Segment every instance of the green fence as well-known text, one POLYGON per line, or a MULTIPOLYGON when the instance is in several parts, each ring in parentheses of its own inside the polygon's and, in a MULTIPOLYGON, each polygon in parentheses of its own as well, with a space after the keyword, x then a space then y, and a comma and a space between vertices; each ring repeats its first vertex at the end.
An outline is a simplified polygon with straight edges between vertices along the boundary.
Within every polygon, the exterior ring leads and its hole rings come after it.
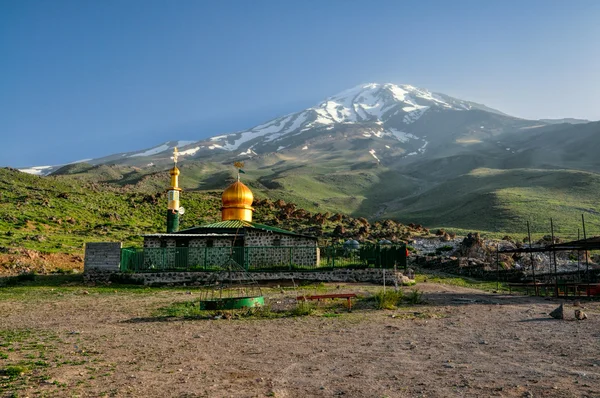
POLYGON ((277 246, 271 247, 199 247, 145 248, 123 248, 121 252, 121 271, 126 272, 196 271, 212 271, 235 270, 258 271, 310 271, 340 268, 405 268, 406 264, 406 247, 402 245, 364 245, 358 249, 352 249, 342 246, 328 246, 318 248, 314 246, 288 247, 277 246))

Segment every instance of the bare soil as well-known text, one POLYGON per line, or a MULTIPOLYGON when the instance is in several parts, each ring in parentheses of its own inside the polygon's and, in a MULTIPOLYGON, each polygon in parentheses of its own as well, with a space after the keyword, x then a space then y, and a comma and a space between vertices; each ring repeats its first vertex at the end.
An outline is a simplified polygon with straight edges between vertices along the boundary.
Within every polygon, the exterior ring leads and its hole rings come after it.
MULTIPOLYGON (((600 303, 581 300, 580 307, 573 301, 565 301, 566 320, 555 320, 548 315, 562 300, 493 294, 471 289, 424 282, 417 287, 424 292, 425 304, 390 310, 356 309, 351 313, 340 312, 338 316, 311 316, 277 319, 207 320, 156 317, 156 310, 174 302, 197 299, 197 291, 186 292, 174 289, 155 289, 142 293, 124 290, 104 291, 78 287, 65 291, 48 289, 28 297, 18 297, 0 292, 0 325, 5 341, 0 341, 0 352, 7 354, 6 363, 33 357, 43 357, 49 366, 32 370, 11 381, 2 375, 6 397, 16 391, 18 396, 217 397, 537 397, 600 397, 600 303), (574 309, 583 309, 589 318, 580 322, 573 319, 574 309), (11 332, 24 334, 20 342, 8 341, 11 332), (34 376, 44 373, 43 382, 34 376)), ((271 288, 268 295, 274 302, 294 299, 296 292, 271 288)), ((380 288, 361 285, 345 285, 335 291, 352 292, 373 291, 380 288)))
POLYGON ((37 274, 46 274, 58 272, 73 273, 71 272, 79 273, 83 271, 83 257, 77 254, 55 253, 44 253, 33 249, 17 248, 2 248, 4 249, 0 254, 0 276, 15 275, 33 272, 37 274))

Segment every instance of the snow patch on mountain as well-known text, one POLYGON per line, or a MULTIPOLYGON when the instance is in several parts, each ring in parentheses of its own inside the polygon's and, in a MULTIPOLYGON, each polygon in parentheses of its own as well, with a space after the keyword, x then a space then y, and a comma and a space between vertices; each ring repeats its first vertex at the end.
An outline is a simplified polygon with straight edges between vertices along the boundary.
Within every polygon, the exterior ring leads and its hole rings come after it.
POLYGON ((182 151, 178 152, 179 156, 189 156, 193 155, 199 151, 204 146, 198 146, 196 147, 182 151))
POLYGON ((169 149, 169 145, 165 144, 163 144, 159 146, 148 150, 141 153, 130 155, 130 157, 153 156, 151 155, 154 155, 163 152, 169 149))
POLYGON ((404 116, 403 121, 405 124, 409 124, 413 123, 419 119, 429 108, 428 106, 413 106, 409 107, 402 108, 408 113, 404 116), (405 109, 409 109, 408 111, 405 109))
POLYGON ((43 175, 47 175, 50 169, 54 168, 56 166, 36 166, 28 168, 20 169, 19 170, 19 171, 30 174, 42 176, 43 175))
POLYGON ((249 147, 246 151, 242 152, 239 153, 240 156, 246 155, 249 156, 258 155, 252 149, 252 147, 249 147))
MULTIPOLYGON (((239 134, 239 138, 232 143, 226 142, 222 147, 223 149, 231 151, 238 149, 243 144, 256 138, 272 135, 276 133, 284 134, 290 130, 289 129, 284 131, 284 128, 289 121, 296 116, 296 113, 278 118, 261 125, 255 127, 249 130, 238 133, 231 134, 226 137, 239 134)), ((267 141, 274 139, 276 137, 270 137, 267 141)), ((298 122, 299 126, 302 122, 298 122)))
POLYGON ((389 128, 385 133, 387 135, 391 135, 396 138, 396 139, 402 143, 406 142, 410 139, 418 139, 420 138, 412 134, 403 132, 393 128, 389 128))
POLYGON ((373 149, 372 149, 368 152, 378 161, 376 162, 380 162, 380 160, 376 155, 376 151, 373 149))

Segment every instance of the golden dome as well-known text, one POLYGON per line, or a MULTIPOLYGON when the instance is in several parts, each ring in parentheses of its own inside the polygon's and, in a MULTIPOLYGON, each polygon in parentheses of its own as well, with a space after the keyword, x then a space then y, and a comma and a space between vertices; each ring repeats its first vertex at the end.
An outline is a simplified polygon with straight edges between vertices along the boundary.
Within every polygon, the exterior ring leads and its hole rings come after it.
POLYGON ((173 176, 179 176, 180 174, 180 173, 179 169, 175 166, 170 170, 170 175, 173 176))
POLYGON ((252 221, 252 213, 254 209, 251 207, 253 200, 253 195, 250 189, 246 185, 239 181, 236 181, 223 191, 222 198, 222 220, 239 220, 252 221))

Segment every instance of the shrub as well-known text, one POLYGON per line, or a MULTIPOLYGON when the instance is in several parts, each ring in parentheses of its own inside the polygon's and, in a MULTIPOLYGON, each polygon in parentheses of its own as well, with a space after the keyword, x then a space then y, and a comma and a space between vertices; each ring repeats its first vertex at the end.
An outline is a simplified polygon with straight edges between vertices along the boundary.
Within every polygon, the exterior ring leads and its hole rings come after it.
POLYGON ((74 272, 74 270, 72 269, 61 268, 57 268, 52 272, 55 274, 59 274, 64 275, 73 274, 74 272))
POLYGON ((400 290, 390 290, 392 289, 384 291, 382 290, 376 293, 374 297, 376 302, 377 309, 395 309, 401 302, 403 298, 403 292, 400 290))
POLYGON ((36 276, 35 272, 28 272, 26 273, 18 274, 17 279, 19 282, 31 281, 35 281, 36 276))
POLYGON ((12 365, 13 366, 8 366, 3 369, 1 373, 7 376, 12 377, 19 376, 23 374, 28 372, 29 370, 28 368, 24 366, 12 365))
POLYGON ((314 306, 306 301, 302 300, 297 302, 297 304, 295 308, 291 311, 291 315, 294 316, 304 316, 311 315, 314 311, 314 306))
POLYGON ((413 289, 405 298, 406 302, 410 304, 419 304, 423 303, 422 296, 423 296, 423 292, 422 292, 417 289, 413 289))

